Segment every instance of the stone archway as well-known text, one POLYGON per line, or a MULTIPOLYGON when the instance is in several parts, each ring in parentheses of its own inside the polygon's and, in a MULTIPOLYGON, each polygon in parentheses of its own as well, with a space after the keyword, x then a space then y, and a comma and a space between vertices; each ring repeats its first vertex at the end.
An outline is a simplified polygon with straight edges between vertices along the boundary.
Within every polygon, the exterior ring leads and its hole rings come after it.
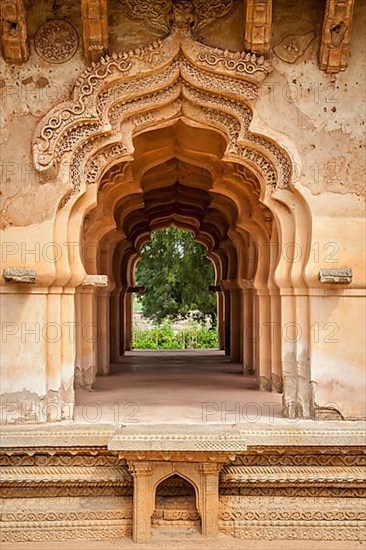
MULTIPOLYGON (((120 279, 121 265, 129 266, 149 230, 173 220, 190 225, 223 267, 221 282, 228 313, 227 323, 230 329, 230 351, 234 359, 243 361, 245 370, 256 370, 259 389, 284 391, 283 413, 287 416, 309 416, 311 404, 307 299, 303 271, 308 251, 307 210, 304 200, 291 184, 293 162, 284 148, 265 136, 251 132, 250 126, 260 85, 270 71, 269 65, 261 58, 251 54, 237 56, 194 42, 184 28, 177 28, 167 39, 136 51, 104 58, 77 80, 72 100, 53 109, 38 126, 34 140, 34 160, 39 171, 54 170, 58 181, 68 189, 57 207, 54 224, 55 241, 76 244, 75 248, 55 262, 53 285, 61 289, 59 315, 74 323, 74 291, 84 307, 77 306, 76 316, 83 310, 80 326, 102 319, 108 324, 108 310, 119 327, 126 283, 120 279), (171 189, 172 181, 188 182, 187 165, 191 171, 189 194, 193 197, 196 187, 213 216, 182 213, 178 205, 193 206, 190 199, 176 199, 177 207, 172 213, 163 215, 163 201, 158 199, 154 217, 153 178, 167 179, 162 186, 171 189), (108 275, 108 286, 96 293, 100 272, 108 275), (95 252, 86 258, 85 247, 94 243, 95 252), (303 251, 300 260, 295 262, 296 248, 293 243, 303 251), (290 336, 282 339, 283 330, 290 331, 290 336), (226 224, 226 237, 221 233, 226 224), (207 136, 195 141, 197 135, 207 136), (272 346, 273 333, 277 343, 272 346)), ((108 353, 86 343, 78 333, 75 364, 85 385, 91 385, 98 369, 108 371, 108 353)), ((62 359, 75 353, 65 340, 57 350, 66 371, 60 375, 61 380, 70 378, 70 362, 62 359)), ((116 333, 112 337, 111 352, 116 358, 123 348, 116 333)))
POLYGON ((167 526, 194 528, 200 531, 200 517, 196 503, 196 492, 194 486, 189 482, 179 475, 173 474, 159 483, 156 488, 155 493, 155 507, 152 519, 152 527, 167 526))
POLYGON ((194 488, 196 496, 196 506, 201 519, 202 534, 207 537, 214 538, 218 535, 219 473, 222 466, 222 462, 212 462, 194 459, 190 458, 188 462, 184 454, 175 453, 177 460, 167 462, 166 458, 155 453, 149 457, 149 461, 141 460, 130 460, 129 465, 134 481, 133 541, 138 542, 144 542, 149 540, 151 535, 151 520, 155 507, 155 500, 156 490, 159 484, 173 475, 178 475, 190 483, 194 488))

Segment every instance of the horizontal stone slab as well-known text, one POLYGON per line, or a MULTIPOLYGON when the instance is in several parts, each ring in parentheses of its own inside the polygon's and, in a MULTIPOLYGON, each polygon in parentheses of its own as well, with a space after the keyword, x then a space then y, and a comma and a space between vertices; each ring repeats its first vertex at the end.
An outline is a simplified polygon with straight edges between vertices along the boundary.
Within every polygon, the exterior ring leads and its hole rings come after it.
MULTIPOLYGON (((159 445, 173 446, 174 440, 188 451, 192 439, 197 440, 201 433, 203 445, 209 446, 209 442, 216 443, 221 437, 230 443, 229 433, 233 434, 232 445, 239 438, 238 445, 244 450, 251 446, 361 446, 366 445, 366 423, 362 421, 316 421, 276 419, 273 423, 262 422, 258 423, 216 424, 145 424, 120 426, 113 424, 90 425, 73 423, 51 424, 3 425, 0 441, 0 447, 40 447, 103 446, 116 445, 116 450, 131 450, 121 447, 123 441, 130 446, 135 445, 146 450, 152 440, 157 451, 159 445)), ((213 452, 221 450, 214 445, 210 448, 213 452)), ((195 447, 194 450, 199 451, 204 450, 195 447)))
POLYGON ((176 451, 205 452, 209 451, 216 452, 224 452, 245 451, 247 447, 245 440, 235 425, 224 427, 220 425, 175 425, 171 424, 159 425, 146 425, 127 426, 114 434, 108 442, 108 450, 149 452, 150 451, 176 451))
POLYGON ((6 282, 15 283, 22 283, 31 284, 36 282, 37 276, 37 271, 33 269, 18 268, 14 268, 10 267, 3 270, 3 276, 6 282))
POLYGON ((82 286, 107 287, 108 285, 108 276, 106 275, 86 275, 82 283, 82 286))
POLYGON ((353 273, 351 268, 344 268, 340 269, 332 268, 322 268, 319 272, 319 279, 321 283, 348 284, 352 282, 353 273))

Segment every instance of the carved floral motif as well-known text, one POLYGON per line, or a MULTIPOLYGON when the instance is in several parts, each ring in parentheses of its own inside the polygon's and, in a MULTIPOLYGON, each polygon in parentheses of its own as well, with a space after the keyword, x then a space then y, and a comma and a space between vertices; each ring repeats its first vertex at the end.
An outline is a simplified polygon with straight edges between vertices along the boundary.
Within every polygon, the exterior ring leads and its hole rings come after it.
POLYGON ((66 21, 62 20, 50 20, 43 24, 38 30, 35 36, 35 48, 39 56, 44 60, 51 63, 62 63, 67 61, 73 57, 76 52, 78 45, 78 34, 74 27, 66 21))
POLYGON ((150 31, 160 36, 165 36, 172 30, 177 27, 187 27, 194 31, 200 31, 208 25, 218 18, 222 18, 231 12, 235 4, 234 0, 191 0, 193 1, 181 0, 175 3, 171 0, 159 0, 152 2, 145 0, 119 0, 119 4, 126 16, 132 19, 139 20, 144 23, 150 31))

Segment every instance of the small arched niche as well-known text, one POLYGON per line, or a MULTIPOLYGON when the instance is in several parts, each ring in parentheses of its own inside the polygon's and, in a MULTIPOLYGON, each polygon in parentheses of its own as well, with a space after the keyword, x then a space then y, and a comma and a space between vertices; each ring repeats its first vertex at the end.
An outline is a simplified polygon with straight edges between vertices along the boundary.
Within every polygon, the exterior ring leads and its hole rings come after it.
POLYGON ((195 529, 201 533, 201 520, 197 505, 197 497, 195 487, 188 480, 177 474, 175 474, 163 480, 157 485, 155 493, 155 507, 152 516, 152 527, 195 529))

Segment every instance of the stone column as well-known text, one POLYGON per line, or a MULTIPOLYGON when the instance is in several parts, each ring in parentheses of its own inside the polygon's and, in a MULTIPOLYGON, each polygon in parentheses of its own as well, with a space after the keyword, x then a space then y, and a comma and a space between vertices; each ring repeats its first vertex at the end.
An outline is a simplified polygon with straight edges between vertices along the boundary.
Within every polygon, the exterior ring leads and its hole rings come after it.
POLYGON ((50 287, 47 299, 47 322, 45 329, 42 333, 42 337, 46 340, 47 346, 47 390, 49 394, 54 396, 44 411, 45 415, 45 421, 49 422, 54 421, 61 420, 60 398, 62 383, 62 335, 61 302, 62 288, 50 287))
POLYGON ((130 291, 125 294, 125 316, 124 339, 124 343, 125 351, 130 351, 132 348, 132 341, 133 319, 133 295, 130 291))
POLYGON ((201 476, 201 496, 200 494, 201 504, 202 536, 213 538, 217 537, 218 533, 219 494, 219 477, 220 465, 216 463, 203 463, 199 465, 199 472, 201 476))
POLYGON ((236 362, 241 362, 241 323, 241 293, 240 289, 230 289, 230 297, 231 329, 230 333, 231 337, 230 350, 230 355, 231 361, 236 362))
POLYGON ((85 287, 80 290, 79 297, 79 307, 81 331, 78 329, 78 339, 81 339, 78 345, 78 361, 76 366, 75 381, 77 386, 90 390, 95 380, 97 360, 96 347, 97 333, 96 329, 97 325, 96 320, 96 304, 95 289, 91 287, 85 287))
POLYGON ((110 370, 110 349, 109 304, 109 292, 99 290, 97 294, 97 306, 98 328, 98 349, 97 368, 98 374, 105 375, 109 374, 110 370))
POLYGON ((243 353, 243 374, 252 374, 254 370, 253 359, 253 298, 252 291, 249 287, 242 290, 243 296, 243 329, 242 331, 243 335, 242 339, 243 353))
POLYGON ((296 344, 294 336, 294 332, 296 329, 295 304, 295 299, 293 295, 281 295, 281 342, 282 346, 281 359, 283 382, 283 417, 296 418, 297 414, 297 373, 296 350, 296 344))
POLYGON ((270 298, 267 290, 258 290, 256 298, 256 320, 258 328, 258 332, 256 340, 257 372, 258 385, 260 390, 265 391, 271 391, 272 386, 271 377, 271 344, 270 340, 271 326, 271 321, 270 298))
POLYGON ((271 297, 271 330, 270 334, 271 356, 271 367, 272 391, 281 393, 283 389, 281 365, 281 320, 280 301, 280 297, 277 290, 270 291, 271 297))
POLYGON ((150 480, 153 469, 153 462, 135 461, 129 466, 134 479, 133 500, 133 542, 145 542, 149 540, 151 536, 151 516, 153 511, 151 508, 151 501, 152 497, 151 493, 150 480))
POLYGON ((118 335, 119 357, 123 356, 125 352, 125 334, 126 318, 125 297, 125 293, 126 295, 125 289, 122 289, 119 296, 119 316, 118 335))
POLYGON ((224 296, 222 291, 217 291, 217 327, 218 331, 219 349, 224 351, 225 347, 225 332, 224 309, 224 296))
POLYGON ((230 339, 231 329, 230 325, 231 321, 230 308, 230 295, 229 291, 225 290, 223 294, 224 308, 224 323, 225 345, 225 355, 230 355, 230 339))
POLYGON ((74 392, 74 380, 76 353, 76 341, 75 318, 75 288, 64 288, 63 294, 61 298, 62 302, 62 351, 62 381, 62 396, 63 400, 62 407, 62 420, 72 420, 74 415, 74 403, 75 399, 74 392))
POLYGON ((297 376, 297 412, 298 416, 306 418, 310 417, 311 391, 310 379, 311 377, 309 355, 310 357, 309 340, 309 317, 308 296, 304 295, 296 295, 296 334, 294 335, 296 342, 296 354, 297 376))

